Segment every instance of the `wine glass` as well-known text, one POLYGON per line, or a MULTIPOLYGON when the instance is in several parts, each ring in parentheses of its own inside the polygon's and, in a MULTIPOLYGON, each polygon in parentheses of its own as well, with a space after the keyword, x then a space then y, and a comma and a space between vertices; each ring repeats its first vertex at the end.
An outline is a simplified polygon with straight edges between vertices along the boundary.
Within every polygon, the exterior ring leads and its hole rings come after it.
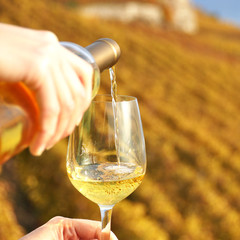
POLYGON ((97 95, 93 100, 89 108, 84 115, 80 125, 75 128, 69 139, 67 157, 67 170, 69 178, 74 187, 83 195, 90 200, 99 205, 101 214, 102 226, 102 236, 105 235, 104 239, 110 239, 110 230, 112 210, 113 206, 131 194, 141 183, 146 170, 146 160, 145 143, 140 115, 137 98, 129 96, 117 96, 117 101, 113 103, 111 95, 97 95))

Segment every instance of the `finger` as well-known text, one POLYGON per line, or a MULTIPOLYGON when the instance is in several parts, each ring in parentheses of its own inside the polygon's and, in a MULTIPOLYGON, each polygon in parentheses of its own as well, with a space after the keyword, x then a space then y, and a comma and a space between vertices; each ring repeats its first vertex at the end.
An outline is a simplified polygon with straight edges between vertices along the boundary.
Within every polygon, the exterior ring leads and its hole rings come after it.
POLYGON ((41 155, 44 150, 45 150, 46 146, 46 144, 53 135, 55 132, 56 127, 58 122, 58 117, 60 110, 60 108, 57 96, 53 82, 49 80, 51 79, 46 78, 43 84, 39 84, 41 85, 36 89, 34 89, 36 93, 36 96, 38 100, 40 109, 40 128, 30 145, 30 152, 34 155, 41 155))
MULTIPOLYGON (((54 217, 45 224, 47 225, 51 225, 55 232, 60 233, 65 233, 65 238, 69 237, 68 234, 69 232, 71 237, 72 236, 77 236, 79 240, 80 239, 87 239, 85 240, 94 239, 100 240, 101 230, 101 222, 97 221, 88 220, 82 219, 73 219, 61 217, 54 217)), ((117 238, 111 231, 111 236, 110 240, 117 240, 117 238)))
POLYGON ((99 221, 95 221, 79 219, 72 219, 72 223, 74 227, 79 238, 90 239, 100 239, 101 228, 101 224, 99 221))
POLYGON ((66 55, 68 58, 70 64, 77 76, 83 87, 85 91, 85 100, 82 104, 82 106, 84 109, 85 110, 87 109, 91 101, 92 87, 93 71, 93 67, 87 62, 86 61, 75 54, 66 49, 63 50, 66 51, 66 55))
POLYGON ((110 235, 110 240, 118 240, 118 239, 114 233, 112 231, 110 235))
POLYGON ((74 100, 75 104, 75 108, 72 114, 71 122, 69 122, 69 125, 65 132, 65 136, 71 133, 72 132, 74 127, 79 124, 80 121, 85 110, 85 106, 86 96, 85 89, 83 85, 78 76, 70 64, 65 64, 63 69, 65 77, 66 80, 70 90, 71 90, 72 96, 74 100))
POLYGON ((63 51, 66 56, 68 63, 63 65, 63 70, 65 74, 70 90, 71 89, 72 93, 75 103, 75 110, 71 119, 71 121, 62 138, 67 136, 72 133, 76 125, 79 125, 80 122, 84 113, 89 106, 91 101, 92 87, 93 69, 91 65, 87 62, 81 58, 63 47, 63 51))
POLYGON ((69 123, 73 117, 73 113, 75 108, 75 104, 74 99, 73 99, 71 90, 68 85, 65 77, 62 71, 60 73, 58 68, 53 74, 53 77, 57 94, 58 99, 60 107, 60 112, 55 132, 51 139, 47 142, 46 148, 48 149, 52 147, 54 144, 60 140, 65 132, 69 127, 69 123))
POLYGON ((111 233, 111 240, 118 240, 118 239, 114 233, 112 231, 111 233))
POLYGON ((62 73, 72 95, 73 100, 74 98, 75 108, 70 115, 69 122, 64 133, 61 137, 62 139, 72 133, 76 125, 78 125, 80 122, 84 113, 88 107, 90 103, 91 99, 91 94, 92 86, 91 88, 92 80, 92 76, 93 70, 91 65, 81 58, 68 50, 61 46, 60 49, 62 55, 65 55, 61 58, 65 60, 62 64, 62 73))
MULTIPOLYGON (((109 233, 102 233, 101 226, 101 222, 97 221, 86 220, 78 219, 73 219, 73 224, 77 232, 78 236, 78 237, 82 238, 91 239, 102 239, 100 240, 108 239, 107 236, 109 237, 109 233)), ((110 240, 117 240, 117 238, 114 233, 111 232, 110 235, 110 240)))

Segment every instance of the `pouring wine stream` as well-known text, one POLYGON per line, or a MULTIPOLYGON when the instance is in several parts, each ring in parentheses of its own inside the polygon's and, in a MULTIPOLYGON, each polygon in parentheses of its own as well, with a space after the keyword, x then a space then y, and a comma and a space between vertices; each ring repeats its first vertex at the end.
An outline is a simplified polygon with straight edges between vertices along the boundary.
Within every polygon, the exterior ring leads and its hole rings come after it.
POLYGON ((120 161, 119 140, 119 135, 118 120, 118 116, 117 99, 117 88, 116 75, 115 66, 114 66, 110 68, 109 69, 111 84, 111 89, 112 105, 113 109, 114 123, 115 141, 116 154, 117 158, 118 165, 120 165, 120 161))

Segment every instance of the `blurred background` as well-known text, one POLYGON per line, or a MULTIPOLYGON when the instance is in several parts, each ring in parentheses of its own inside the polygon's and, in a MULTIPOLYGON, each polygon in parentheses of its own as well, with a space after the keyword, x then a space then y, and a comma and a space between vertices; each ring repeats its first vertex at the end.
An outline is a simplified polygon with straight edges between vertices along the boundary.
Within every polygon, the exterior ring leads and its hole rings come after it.
MULTIPOLYGON (((109 37, 118 42, 122 50, 122 55, 116 66, 118 94, 137 96, 139 103, 146 142, 148 165, 147 174, 142 184, 134 193, 114 207, 112 223, 112 228, 120 240, 240 240, 240 105, 240 43, 239 14, 234 14, 239 8, 239 1, 222 1, 154 0, 129 1, 87 0, 0 0, 0 21, 26 27, 54 31, 61 41, 71 41, 86 47, 100 37, 109 37)), ((51 150, 46 152, 40 157, 32 157, 27 150, 12 159, 0 168, 0 239, 15 240, 57 215, 68 217, 100 220, 99 210, 96 204, 92 203, 75 190, 68 179, 65 167, 67 142, 65 138, 51 150)), ((110 82, 108 70, 102 74, 100 93, 110 93, 110 82)))

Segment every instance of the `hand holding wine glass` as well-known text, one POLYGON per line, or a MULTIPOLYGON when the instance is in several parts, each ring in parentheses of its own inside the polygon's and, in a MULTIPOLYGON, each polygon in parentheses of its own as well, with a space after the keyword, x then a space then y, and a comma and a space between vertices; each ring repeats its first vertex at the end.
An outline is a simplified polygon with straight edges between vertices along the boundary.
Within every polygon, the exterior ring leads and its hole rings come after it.
POLYGON ((146 158, 144 137, 138 105, 136 97, 118 96, 117 102, 113 103, 110 95, 98 95, 92 102, 81 123, 70 136, 67 157, 67 170, 69 178, 75 188, 87 198, 99 205, 101 213, 102 225, 102 231, 107 237, 103 239, 109 239, 110 233, 111 215, 113 206, 131 194, 140 184, 144 176, 146 169, 146 158))
MULTIPOLYGON (((18 240, 37 240, 41 239, 48 240, 65 240, 69 239, 74 240, 84 239, 88 240, 99 239, 101 236, 101 229, 100 222, 81 219, 72 219, 58 216, 53 218, 43 225, 18 240)), ((111 232, 111 240, 117 240, 116 236, 111 232)))

